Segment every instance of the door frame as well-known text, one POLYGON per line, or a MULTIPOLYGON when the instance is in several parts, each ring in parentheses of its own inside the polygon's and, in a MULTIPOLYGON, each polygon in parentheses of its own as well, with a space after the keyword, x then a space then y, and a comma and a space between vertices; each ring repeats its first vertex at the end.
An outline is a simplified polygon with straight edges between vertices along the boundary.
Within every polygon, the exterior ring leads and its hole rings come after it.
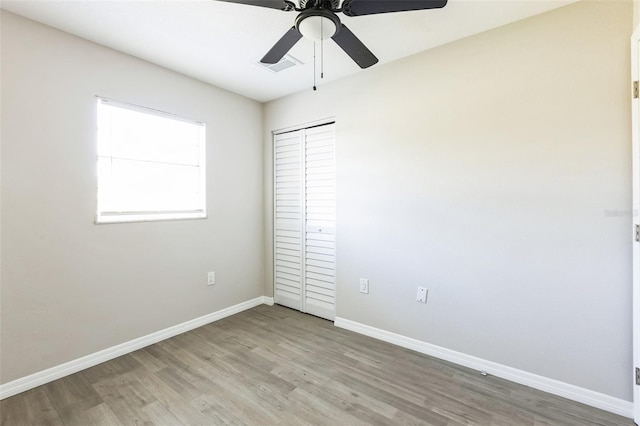
MULTIPOLYGON (((633 180, 632 184, 633 192, 633 218, 632 222, 633 254, 633 322, 632 326, 633 334, 632 380, 633 386, 633 417, 635 422, 640 425, 640 386, 636 384, 636 368, 640 367, 640 242, 636 241, 636 227, 640 225, 640 218, 638 214, 640 210, 640 105, 640 99, 631 96, 632 124, 632 156, 633 180)), ((640 75, 640 24, 631 35, 631 90, 633 91, 633 82, 639 81, 640 75)))

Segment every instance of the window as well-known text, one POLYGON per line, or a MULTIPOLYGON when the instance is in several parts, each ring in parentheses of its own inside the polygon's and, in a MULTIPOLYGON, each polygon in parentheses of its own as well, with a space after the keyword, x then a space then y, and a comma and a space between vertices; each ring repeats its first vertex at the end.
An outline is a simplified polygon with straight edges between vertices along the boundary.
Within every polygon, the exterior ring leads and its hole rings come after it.
POLYGON ((105 223, 198 218, 206 218, 205 181, 205 124, 181 118, 171 114, 98 97, 98 145, 97 149, 98 205, 96 223, 105 223))

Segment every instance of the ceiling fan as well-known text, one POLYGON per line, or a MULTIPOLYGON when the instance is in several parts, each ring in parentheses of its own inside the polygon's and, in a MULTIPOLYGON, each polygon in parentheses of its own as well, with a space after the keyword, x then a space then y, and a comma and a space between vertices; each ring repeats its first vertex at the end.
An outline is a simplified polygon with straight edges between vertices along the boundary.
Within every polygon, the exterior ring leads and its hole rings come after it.
POLYGON ((379 61, 376 57, 340 20, 336 13, 342 13, 347 16, 352 17, 376 14, 442 8, 447 4, 447 0, 343 0, 341 5, 339 0, 299 0, 299 8, 293 1, 287 0, 219 0, 222 1, 276 9, 288 12, 294 11, 300 12, 296 18, 295 23, 269 51, 261 60, 262 63, 273 64, 278 63, 287 52, 303 37, 315 41, 319 41, 331 38, 363 69, 371 66, 379 61))

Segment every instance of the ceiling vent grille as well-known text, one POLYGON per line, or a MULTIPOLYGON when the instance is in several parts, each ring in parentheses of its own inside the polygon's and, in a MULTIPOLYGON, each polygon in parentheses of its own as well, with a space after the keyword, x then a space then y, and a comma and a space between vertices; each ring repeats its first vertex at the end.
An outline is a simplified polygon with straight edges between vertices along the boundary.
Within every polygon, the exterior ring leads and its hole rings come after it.
POLYGON ((262 68, 266 69, 274 73, 277 73, 297 65, 302 65, 302 62, 291 56, 287 54, 276 64, 267 64, 260 62, 260 59, 256 59, 254 62, 262 68))

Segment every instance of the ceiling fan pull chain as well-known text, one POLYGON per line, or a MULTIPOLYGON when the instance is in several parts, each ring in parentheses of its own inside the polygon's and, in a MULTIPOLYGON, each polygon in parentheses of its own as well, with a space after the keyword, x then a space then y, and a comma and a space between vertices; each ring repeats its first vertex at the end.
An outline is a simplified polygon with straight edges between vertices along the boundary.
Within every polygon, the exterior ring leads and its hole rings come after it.
POLYGON ((320 52, 321 57, 320 62, 321 62, 320 67, 320 78, 323 79, 324 77, 324 28, 323 30, 324 19, 320 20, 321 25, 321 29, 320 52))
POLYGON ((316 85, 316 44, 314 40, 313 45, 313 90, 315 91, 317 90, 316 85))

